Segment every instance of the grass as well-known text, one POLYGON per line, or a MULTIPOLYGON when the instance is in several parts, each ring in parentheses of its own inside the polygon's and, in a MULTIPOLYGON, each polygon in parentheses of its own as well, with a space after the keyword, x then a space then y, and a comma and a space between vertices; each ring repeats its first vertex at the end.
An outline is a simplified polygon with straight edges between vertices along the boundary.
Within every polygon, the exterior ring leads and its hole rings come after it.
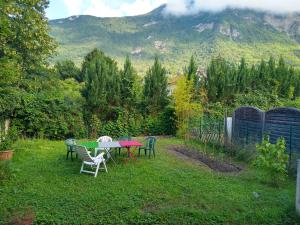
POLYGON ((21 140, 16 144, 14 158, 12 164, 14 175, 11 179, 0 186, 0 224, 10 221, 16 212, 21 214, 29 210, 35 214, 35 224, 275 224, 295 224, 299 221, 294 212, 295 188, 294 180, 288 180, 282 188, 277 189, 257 181, 254 168, 246 168, 241 174, 222 174, 212 171, 207 168, 179 158, 166 150, 169 144, 182 144, 180 140, 173 138, 158 139, 156 159, 140 158, 135 162, 131 161, 124 163, 121 159, 116 166, 112 162, 108 163, 109 173, 100 172, 97 178, 84 174, 79 174, 80 161, 65 160, 65 147, 62 141, 34 140, 21 140), (259 198, 254 197, 253 192, 258 192, 259 198))

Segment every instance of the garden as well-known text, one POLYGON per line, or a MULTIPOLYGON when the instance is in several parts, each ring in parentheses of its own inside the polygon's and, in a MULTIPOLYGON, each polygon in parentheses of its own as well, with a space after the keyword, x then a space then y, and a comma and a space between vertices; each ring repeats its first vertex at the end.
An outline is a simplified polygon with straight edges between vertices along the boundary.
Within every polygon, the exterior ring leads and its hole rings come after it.
MULTIPOLYGON (((0 224, 281 224, 300 224, 295 208, 296 174, 289 170, 289 153, 298 148, 298 125, 293 121, 300 112, 295 108, 288 122, 293 124, 281 129, 274 128, 271 107, 289 107, 300 108, 300 70, 292 66, 283 58, 276 59, 271 56, 254 65, 242 58, 239 63, 229 61, 219 56, 211 59, 204 72, 198 71, 201 60, 192 55, 188 64, 179 74, 171 74, 164 66, 164 62, 157 54, 145 74, 138 74, 129 56, 124 57, 124 64, 120 65, 112 58, 99 49, 92 49, 82 60, 82 65, 77 65, 69 59, 49 64, 49 58, 54 56, 57 43, 49 34, 48 20, 44 15, 49 2, 45 0, 29 0, 25 1, 0 1, 0 183, 0 224), (241 106, 251 106, 266 110, 266 121, 256 122, 268 126, 271 134, 261 134, 251 147, 245 145, 232 149, 226 145, 224 116, 231 115, 241 106), (152 147, 152 155, 139 154, 139 148, 146 145, 146 137, 157 138, 152 147), (100 170, 92 175, 83 173, 82 163, 91 166, 106 165, 107 171, 100 170), (95 141, 101 136, 111 136, 110 141, 95 141), (131 140, 120 140, 123 136, 132 137, 131 140), (289 129, 289 138, 281 138, 288 133, 285 129, 289 129)), ((257 132, 247 120, 246 132, 241 118, 240 126, 235 129, 247 134, 242 137, 248 145, 248 138, 257 132)))
MULTIPOLYGON (((142 154, 136 161, 123 162, 124 155, 115 157, 116 165, 111 161, 107 163, 108 173, 101 171, 96 178, 87 174, 79 174, 81 164, 80 160, 66 160, 66 146, 62 141, 36 140, 19 140, 14 144, 15 154, 13 160, 6 166, 11 168, 11 177, 2 182, 0 188, 0 224, 26 224, 19 221, 32 221, 36 224, 294 224, 298 222, 295 212, 295 179, 289 178, 278 188, 264 182, 256 177, 260 170, 241 162, 230 160, 233 164, 238 165, 241 170, 232 172, 220 172, 209 167, 205 163, 180 155, 172 150, 172 146, 185 146, 181 139, 173 138, 159 138, 156 144, 156 157, 150 159, 142 154)), ((3 161, 0 166, 4 166, 3 161)))

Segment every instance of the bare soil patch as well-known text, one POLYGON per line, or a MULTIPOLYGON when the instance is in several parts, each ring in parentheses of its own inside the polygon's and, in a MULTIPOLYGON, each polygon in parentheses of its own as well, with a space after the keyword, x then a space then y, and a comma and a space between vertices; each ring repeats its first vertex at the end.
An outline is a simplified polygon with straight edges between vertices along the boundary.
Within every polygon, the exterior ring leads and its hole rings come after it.
POLYGON ((189 160, 193 162, 200 162, 206 165, 211 169, 215 171, 226 173, 236 173, 241 171, 244 169, 240 166, 238 166, 231 163, 218 160, 211 157, 203 153, 193 149, 189 149, 188 147, 181 145, 174 145, 169 147, 169 150, 180 154, 175 154, 178 156, 187 160, 189 160))

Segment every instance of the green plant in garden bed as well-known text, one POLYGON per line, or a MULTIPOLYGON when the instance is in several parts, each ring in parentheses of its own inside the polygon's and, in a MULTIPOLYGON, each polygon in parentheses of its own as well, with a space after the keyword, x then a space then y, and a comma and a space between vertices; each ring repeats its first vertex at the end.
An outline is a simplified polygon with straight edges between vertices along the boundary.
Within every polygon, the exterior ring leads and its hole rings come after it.
POLYGON ((256 146, 258 154, 254 162, 254 165, 263 170, 265 175, 264 179, 269 180, 270 183, 276 186, 280 185, 286 178, 287 176, 287 171, 288 155, 286 152, 286 146, 284 138, 279 138, 276 143, 277 144, 271 144, 269 138, 269 136, 263 138, 263 140, 261 144, 257 144, 256 146))
POLYGON ((254 168, 247 168, 241 173, 232 175, 217 173, 205 167, 181 158, 171 153, 167 150, 170 145, 182 145, 184 141, 174 138, 165 138, 157 140, 155 160, 141 157, 136 161, 125 163, 116 156, 117 166, 108 161, 108 173, 100 172, 97 178, 84 174, 79 174, 81 164, 79 160, 70 161, 65 159, 65 147, 63 141, 33 140, 19 140, 14 147, 16 153, 11 165, 15 171, 15 176, 0 186, 0 224, 13 218, 16 211, 23 216, 29 208, 35 216, 34 224, 209 224, 295 224, 300 223, 294 212, 295 184, 293 180, 287 179, 281 188, 274 188, 260 182, 254 177, 258 170, 254 168), (253 195, 253 191, 258 193, 259 197, 253 195))

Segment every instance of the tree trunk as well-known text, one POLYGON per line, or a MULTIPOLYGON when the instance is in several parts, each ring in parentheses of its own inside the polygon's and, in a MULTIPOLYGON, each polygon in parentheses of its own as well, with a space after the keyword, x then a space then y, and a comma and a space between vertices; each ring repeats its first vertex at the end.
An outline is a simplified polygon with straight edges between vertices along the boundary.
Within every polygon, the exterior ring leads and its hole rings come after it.
POLYGON ((4 126, 4 134, 6 135, 8 132, 10 126, 11 120, 9 119, 5 119, 4 126))

